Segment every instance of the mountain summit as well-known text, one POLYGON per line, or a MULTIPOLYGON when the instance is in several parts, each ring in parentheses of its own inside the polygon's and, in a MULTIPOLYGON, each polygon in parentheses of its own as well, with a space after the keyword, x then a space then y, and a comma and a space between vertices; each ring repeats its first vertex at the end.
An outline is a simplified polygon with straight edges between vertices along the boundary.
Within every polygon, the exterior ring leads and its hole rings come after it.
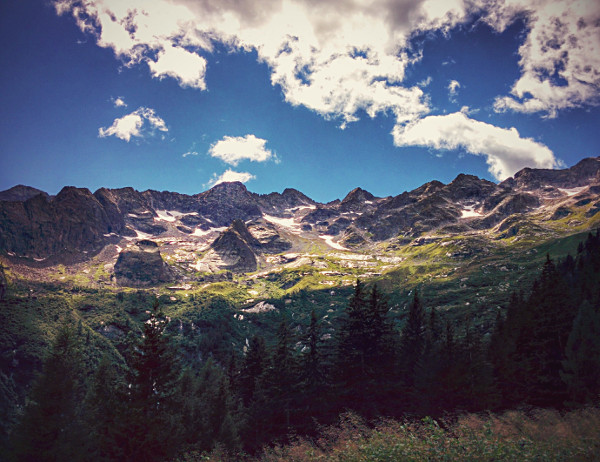
POLYGON ((315 262, 308 255, 316 249, 327 252, 352 251, 374 255, 390 248, 450 236, 472 235, 493 239, 518 238, 532 232, 561 234, 573 229, 593 228, 600 220, 600 158, 589 158, 566 170, 525 169, 499 184, 461 173, 449 184, 433 181, 411 191, 381 199, 360 188, 350 191, 343 200, 321 205, 295 189, 263 195, 252 193, 240 182, 222 183, 205 192, 190 196, 172 192, 151 190, 139 192, 131 188, 110 189, 102 188, 93 194, 85 188, 66 187, 54 198, 34 188, 19 186, 0 193, 0 253, 23 264, 51 264, 59 262, 86 261, 98 255, 108 261, 127 249, 135 256, 148 254, 137 251, 135 242, 149 240, 156 242, 167 259, 172 259, 173 273, 189 279, 196 272, 217 272, 226 270, 243 273, 256 271, 259 267, 269 270, 302 258, 302 262, 315 262))

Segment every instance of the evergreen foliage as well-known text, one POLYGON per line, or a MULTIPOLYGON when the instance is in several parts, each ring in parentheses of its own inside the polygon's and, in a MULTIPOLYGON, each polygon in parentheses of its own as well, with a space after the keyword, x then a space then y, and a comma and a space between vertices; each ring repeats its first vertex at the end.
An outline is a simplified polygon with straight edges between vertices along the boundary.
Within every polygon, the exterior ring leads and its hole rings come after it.
POLYGON ((81 404, 84 394, 82 379, 82 358, 79 340, 74 329, 66 324, 58 333, 45 360, 42 371, 33 386, 30 398, 21 421, 15 432, 15 450, 16 460, 36 462, 68 460, 73 461, 86 460, 88 442, 81 413, 81 404))
MULTIPOLYGON (((368 288, 358 280, 342 316, 329 327, 314 308, 304 328, 276 312, 268 314, 280 322, 276 334, 266 338, 255 334, 242 351, 224 348, 225 343, 213 337, 195 342, 174 340, 185 327, 171 325, 156 301, 147 320, 141 308, 135 310, 145 321, 142 332, 130 331, 131 345, 122 351, 125 361, 118 365, 109 355, 91 361, 96 365, 93 375, 86 372, 82 351, 82 341, 93 342, 84 328, 65 327, 57 334, 21 417, 10 433, 13 459, 26 461, 83 460, 116 461, 169 461, 182 454, 227 453, 234 461, 242 449, 254 454, 270 443, 290 441, 290 434, 314 435, 322 425, 332 424, 348 408, 367 419, 406 416, 439 416, 449 412, 511 409, 520 406, 566 407, 595 404, 600 396, 600 234, 590 234, 579 247, 577 255, 555 263, 548 257, 530 290, 512 294, 507 307, 498 311, 494 330, 488 341, 482 335, 488 328, 463 315, 458 321, 425 306, 416 290, 406 310, 390 309, 387 298, 375 284, 368 288), (219 344, 218 354, 210 355, 210 346, 219 344), (328 327, 332 340, 322 333, 328 327), (404 320, 402 330, 395 326, 404 320)), ((232 321, 230 307, 216 302, 208 304, 212 326, 225 326, 232 321)), ((9 396, 14 388, 11 378, 0 372, 0 393, 9 396)), ((306 293, 299 296, 308 305, 306 293)))

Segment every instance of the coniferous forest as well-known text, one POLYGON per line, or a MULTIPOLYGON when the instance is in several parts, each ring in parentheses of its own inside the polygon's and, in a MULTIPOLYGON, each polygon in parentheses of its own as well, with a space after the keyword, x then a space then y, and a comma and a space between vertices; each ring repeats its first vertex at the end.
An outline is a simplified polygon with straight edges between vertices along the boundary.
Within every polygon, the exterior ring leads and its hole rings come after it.
MULTIPOLYGON (((348 441, 380 441, 392 427, 399 435, 413 430, 398 422, 413 422, 420 440, 431 438, 448 448, 457 441, 468 451, 455 424, 466 415, 498 414, 517 409, 528 417, 543 409, 554 409, 560 416, 583 409, 592 412, 600 396, 600 233, 594 233, 579 245, 576 255, 555 262, 549 256, 529 289, 512 294, 508 305, 498 311, 493 332, 484 335, 467 320, 458 325, 430 307, 415 289, 401 326, 390 317, 387 297, 376 285, 366 286, 359 280, 332 337, 323 335, 322 322, 313 311, 308 328, 300 335, 282 319, 274 342, 255 335, 240 352, 234 350, 207 358, 197 368, 173 343, 167 329, 169 322, 157 301, 151 308, 141 336, 131 336, 123 364, 106 355, 90 370, 84 356, 87 335, 76 325, 65 325, 55 338, 28 398, 3 442, 9 461, 137 461, 241 459, 264 456, 266 460, 318 460, 293 456, 290 448, 304 447, 298 441, 313 441, 315 450, 327 453, 323 437, 343 419, 338 432, 355 431, 348 441), (273 447, 284 455, 276 459, 273 447)), ((580 458, 593 460, 599 448, 597 437, 592 448, 580 458)), ((336 460, 398 460, 388 456, 336 460)), ((499 460, 510 455, 499 452, 484 460, 499 460)), ((521 441, 519 450, 528 450, 521 441)))

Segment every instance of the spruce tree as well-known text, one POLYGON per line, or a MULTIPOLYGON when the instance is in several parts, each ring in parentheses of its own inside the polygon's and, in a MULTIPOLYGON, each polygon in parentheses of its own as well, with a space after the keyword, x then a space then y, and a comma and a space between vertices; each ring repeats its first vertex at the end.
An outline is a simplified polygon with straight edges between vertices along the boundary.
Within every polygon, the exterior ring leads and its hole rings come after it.
POLYGON ((563 362, 563 371, 561 375, 568 386, 570 401, 575 404, 595 404, 600 396, 600 312, 598 307, 593 307, 589 301, 585 300, 580 307, 567 342, 565 358, 563 362))
POLYGON ((158 301, 155 301, 151 315, 144 325, 143 337, 134 348, 130 357, 129 417, 127 423, 129 437, 127 455, 131 460, 144 460, 148 461, 161 460, 171 455, 179 443, 176 437, 179 433, 175 404, 175 394, 182 371, 176 354, 165 332, 168 320, 159 308, 158 301))
POLYGON ((366 360, 365 354, 368 348, 367 322, 368 318, 363 284, 358 279, 352 296, 343 316, 336 336, 335 371, 335 380, 341 407, 362 407, 368 398, 366 392, 368 377, 367 370, 369 366, 366 360))
POLYGON ((301 420, 305 428, 312 424, 313 419, 318 420, 326 414, 328 405, 327 393, 328 393, 327 373, 324 361, 320 338, 320 328, 314 308, 311 312, 311 319, 306 336, 306 343, 305 350, 300 359, 300 368, 301 420))
POLYGON ((82 380, 82 356, 79 342, 75 330, 68 326, 64 326, 59 331, 44 362, 42 371, 33 386, 29 401, 22 419, 14 433, 17 460, 37 462, 70 460, 71 461, 86 460, 88 445, 87 436, 84 430, 81 405, 84 394, 82 380))
POLYGON ((402 378, 407 387, 411 387, 415 384, 415 379, 418 369, 426 344, 426 319, 425 312, 416 289, 412 301, 409 307, 408 317, 405 325, 402 331, 400 343, 400 359, 402 378))
POLYGON ((565 349, 575 315, 569 290, 554 264, 548 256, 538 283, 534 285, 532 292, 527 304, 527 309, 530 314, 519 333, 514 354, 517 368, 517 380, 523 384, 523 398, 528 403, 541 406, 560 406, 566 397, 566 387, 560 376, 565 349))
POLYGON ((93 444, 91 455, 94 460, 102 461, 123 460, 125 455, 121 449, 126 445, 124 439, 126 437, 125 418, 127 411, 125 404, 127 402, 126 387, 122 377, 118 374, 119 368, 106 354, 101 360, 90 382, 85 404, 87 426, 91 429, 93 444))

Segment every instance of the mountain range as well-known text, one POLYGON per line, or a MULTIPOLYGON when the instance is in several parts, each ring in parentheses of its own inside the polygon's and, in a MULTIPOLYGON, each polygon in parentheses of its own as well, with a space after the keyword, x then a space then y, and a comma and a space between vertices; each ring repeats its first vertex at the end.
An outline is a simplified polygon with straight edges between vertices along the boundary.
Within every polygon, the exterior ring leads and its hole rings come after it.
MULTIPOLYGON (((104 279, 103 284, 141 287, 169 283, 188 283, 231 279, 232 274, 265 274, 305 266, 331 273, 343 267, 352 268, 351 275, 377 276, 391 270, 403 260, 405 249, 435 243, 449 245, 449 256, 456 252, 457 238, 491 242, 509 242, 565 235, 594 228, 600 220, 600 158, 585 159, 565 170, 524 169, 498 184, 463 173, 448 185, 434 180, 414 190, 381 199, 360 188, 350 191, 345 198, 324 204, 316 202, 294 188, 263 195, 252 193, 241 183, 221 183, 207 191, 193 195, 149 190, 142 192, 129 188, 111 189, 101 188, 92 194, 88 189, 66 186, 55 197, 34 188, 20 185, 0 193, 0 252, 7 267, 45 269, 59 264, 68 265, 102 264, 109 277, 104 279), (330 267, 332 259, 337 259, 335 268, 330 267)), ((466 249, 462 251, 477 252, 477 247, 466 249)))

